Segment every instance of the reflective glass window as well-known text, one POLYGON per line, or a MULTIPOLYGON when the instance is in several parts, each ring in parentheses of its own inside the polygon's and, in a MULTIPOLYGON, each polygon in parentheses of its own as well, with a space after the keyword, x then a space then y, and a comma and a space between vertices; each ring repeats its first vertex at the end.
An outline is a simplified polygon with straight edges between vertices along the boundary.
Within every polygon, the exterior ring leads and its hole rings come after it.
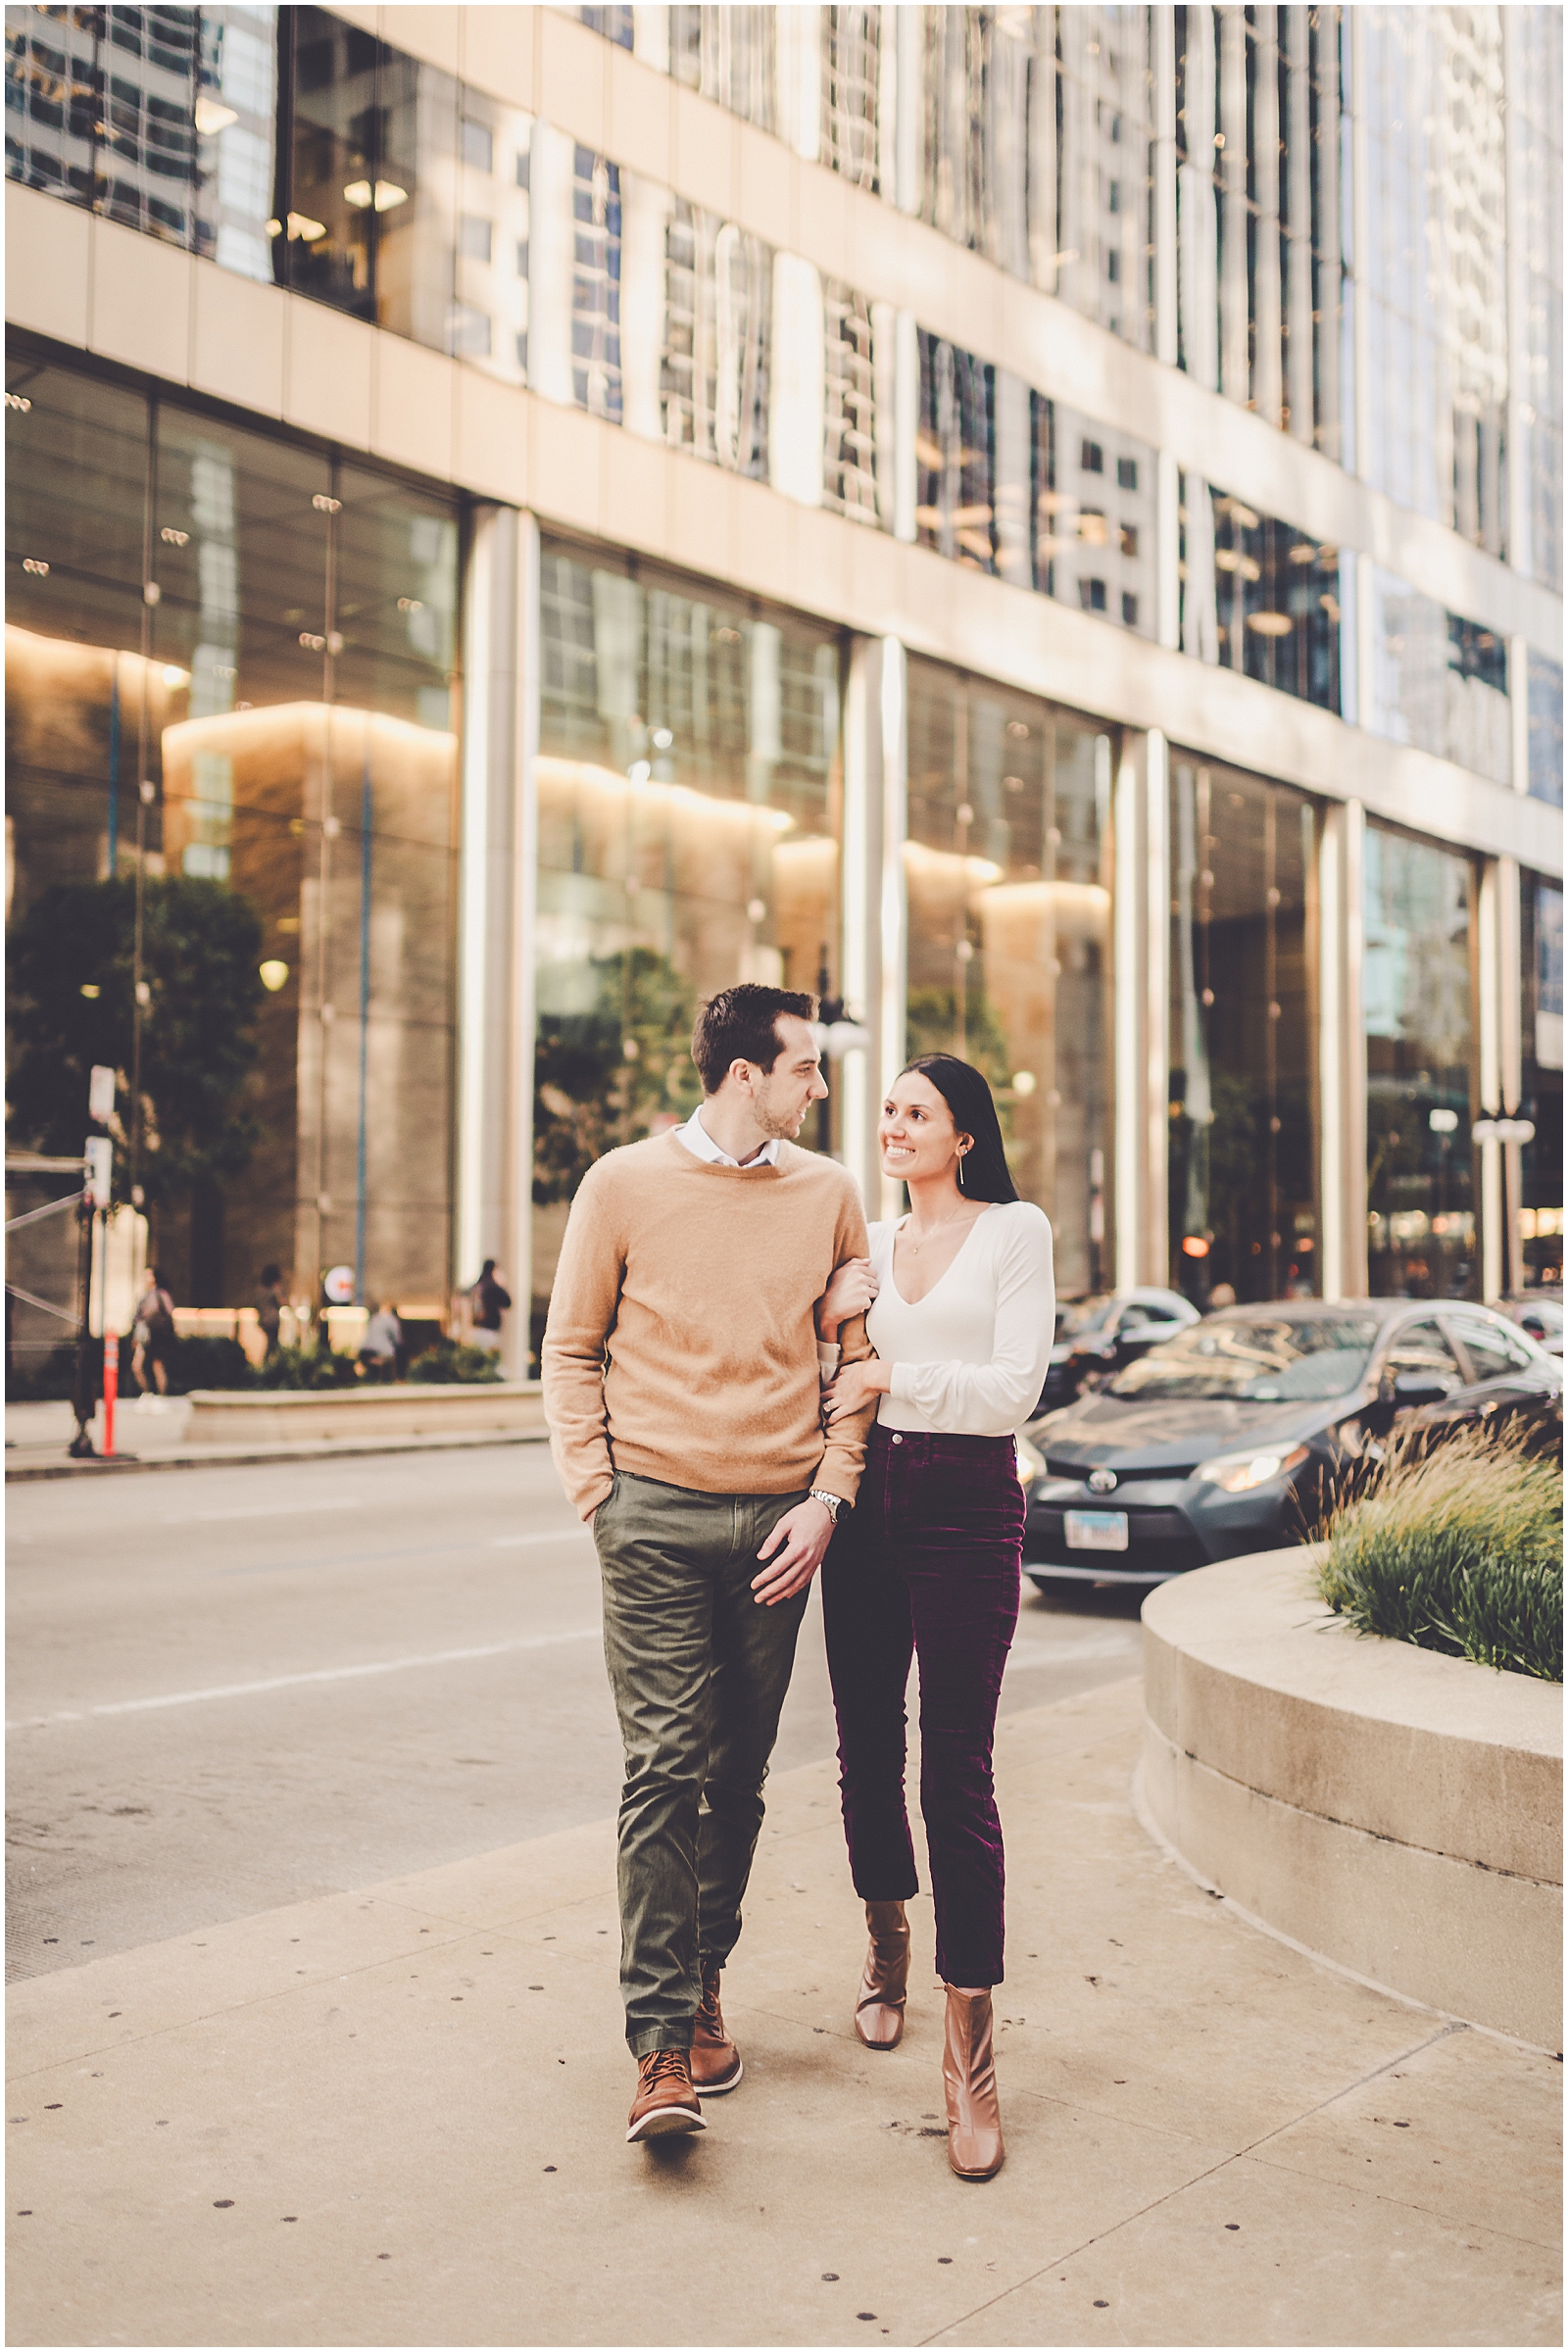
POLYGON ((1553 662, 1531 648, 1527 656, 1528 727, 1528 783, 1531 796, 1560 808, 1563 804, 1563 675, 1561 662, 1553 662))
POLYGON ((1506 785, 1511 778, 1511 723, 1505 642, 1495 633, 1459 617, 1391 574, 1373 570, 1372 671, 1363 721, 1383 736, 1450 760, 1494 782, 1506 785))
MULTIPOLYGON (((352 1266, 358 1290, 444 1318, 447 1290, 457 750, 458 506, 294 444, 55 368, 13 361, 8 369, 8 736, 15 882, 10 920, 25 921, 51 887, 124 892, 139 866, 153 895, 177 879, 198 893, 173 913, 220 938, 257 940, 256 1056, 226 1139, 195 1180, 166 1160, 157 1097, 135 1144, 156 1253, 181 1305, 247 1305, 262 1262, 292 1268, 293 1295, 314 1306, 325 1266, 352 1266)), ((86 1058, 121 1061, 129 966, 97 983, 105 1039, 86 1058)), ((147 1021, 159 1020, 156 970, 147 1021)), ((133 1142, 120 1136, 122 1179, 133 1142)))
POLYGON ((1179 513, 1181 649, 1200 660, 1230 667, 1334 711, 1341 708, 1342 558, 1339 550, 1293 526, 1260 514, 1242 501, 1189 473, 1182 475, 1179 513))
POLYGON ((1520 1113, 1535 1124, 1535 1139, 1521 1151, 1521 1204, 1518 1211, 1520 1251, 1525 1283, 1530 1287, 1561 1285, 1563 1257, 1563 892, 1561 884, 1526 871, 1521 877, 1522 1054, 1520 1113))
MULTIPOLYGON (((818 623, 611 556, 548 542, 541 561, 543 669, 540 740, 534 1288, 536 1346, 570 1199, 585 1168, 608 1148, 675 1126, 701 1100, 688 1043, 699 1001, 743 979, 832 995, 839 991, 840 635, 818 623)), ((808 1145, 831 1148, 836 1105, 830 1102, 808 1145)))
POLYGON ((1180 6, 1175 13, 1178 249, 1178 346, 1181 365, 1196 377, 1333 457, 1341 457, 1344 296, 1342 291, 1341 12, 1337 8, 1266 10, 1180 6))
POLYGON ((1560 589, 1562 574, 1563 424, 1563 136, 1562 12, 1554 7, 1521 7, 1509 12, 1517 75, 1507 92, 1516 168, 1513 205, 1522 252, 1522 381, 1514 418, 1519 444, 1515 462, 1524 467, 1527 548, 1516 551, 1522 564, 1546 585, 1560 589))
POLYGON ((663 320, 659 392, 662 437, 669 446, 755 477, 767 478, 774 253, 762 240, 700 207, 674 197, 665 210, 662 245, 663 320))
POLYGON ((1363 472, 1401 505, 1433 516, 1497 556, 1506 549, 1507 313, 1501 11, 1373 6, 1356 11, 1364 41, 1365 82, 1354 103, 1364 122, 1368 183, 1362 208, 1368 240, 1354 267, 1365 291, 1367 343, 1357 360, 1367 390, 1369 448, 1359 456, 1363 472))
POLYGON ((1475 1209, 1470 1123, 1476 1099, 1476 1034, 1471 939, 1474 877, 1467 857, 1373 824, 1365 837, 1363 988, 1367 1065, 1368 1268, 1372 1295, 1453 1297, 1469 1294, 1475 1279, 1475 1209))
POLYGON ((984 1071, 996 1094, 1010 1167, 1022 1197, 1038 1201, 1054 1219, 1058 1291, 1067 1298, 1105 1288, 1114 1262, 1107 1217, 1111 1158, 1110 899, 1109 797, 1114 744, 1105 730, 1004 688, 913 657, 908 662, 907 900, 907 1052, 952 1051, 984 1071))
POLYGON ((916 440, 915 534, 920 543, 962 564, 1047 594, 1147 636, 1157 631, 1155 454, 1148 447, 1032 390, 1020 379, 921 329, 917 331, 920 394, 916 440))
POLYGON ((1176 755, 1171 768, 1170 1067, 1168 1198, 1172 1277, 1200 1308, 1315 1294, 1320 1287, 1315 1011, 1310 965, 1315 824, 1314 806, 1299 795, 1257 778, 1176 755))
MULTIPOLYGON (((999 159, 1029 172, 1028 206, 1029 264, 1003 261, 1138 348, 1152 351, 1154 340, 1154 83, 1152 11, 1141 7, 1073 7, 1033 14, 1055 18, 1055 57, 1037 54, 1030 59, 1028 137, 1009 141, 992 132, 999 159)), ((994 244, 1005 217, 1004 213, 993 227, 994 244)))

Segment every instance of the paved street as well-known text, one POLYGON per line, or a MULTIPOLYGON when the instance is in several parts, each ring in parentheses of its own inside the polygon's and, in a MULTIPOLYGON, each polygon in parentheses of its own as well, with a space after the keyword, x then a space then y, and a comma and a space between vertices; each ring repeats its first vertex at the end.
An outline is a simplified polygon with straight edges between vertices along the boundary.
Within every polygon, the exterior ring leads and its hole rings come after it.
MULTIPOLYGON (((9 1976, 34 1976, 276 1907, 418 1872, 610 1816, 618 1795, 619 1756, 599 1648, 598 1576, 593 1547, 561 1495, 545 1447, 531 1445, 323 1463, 204 1470, 14 1487, 9 1494, 9 1976)), ((1100 1595, 1048 1606, 1029 1587, 1003 1704, 1010 1712, 1069 1696, 1137 1672, 1140 1636, 1131 1604, 1100 1595)), ((774 1764, 780 1772, 830 1756, 834 1735, 814 1598, 774 1764)))

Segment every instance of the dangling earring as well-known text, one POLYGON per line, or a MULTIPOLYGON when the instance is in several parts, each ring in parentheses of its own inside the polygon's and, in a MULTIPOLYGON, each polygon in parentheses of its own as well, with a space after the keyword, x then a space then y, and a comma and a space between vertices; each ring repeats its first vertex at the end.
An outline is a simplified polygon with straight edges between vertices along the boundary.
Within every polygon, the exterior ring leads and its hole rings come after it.
POLYGON ((963 1191, 963 1162, 965 1154, 960 1147, 957 1160, 956 1179, 959 1191, 963 1191))

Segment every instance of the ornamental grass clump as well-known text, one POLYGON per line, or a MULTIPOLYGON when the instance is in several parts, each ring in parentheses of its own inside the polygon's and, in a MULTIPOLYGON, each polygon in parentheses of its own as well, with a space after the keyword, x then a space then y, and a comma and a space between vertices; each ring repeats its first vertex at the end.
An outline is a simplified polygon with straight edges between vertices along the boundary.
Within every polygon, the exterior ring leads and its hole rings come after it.
POLYGON ((1555 1463, 1531 1455, 1521 1436, 1463 1430, 1437 1447, 1421 1432, 1392 1443, 1374 1483, 1336 1501, 1315 1533, 1328 1546, 1316 1572, 1319 1589, 1330 1608, 1361 1632, 1401 1641, 1493 1667, 1555 1682, 1562 1681, 1562 1481, 1555 1463))

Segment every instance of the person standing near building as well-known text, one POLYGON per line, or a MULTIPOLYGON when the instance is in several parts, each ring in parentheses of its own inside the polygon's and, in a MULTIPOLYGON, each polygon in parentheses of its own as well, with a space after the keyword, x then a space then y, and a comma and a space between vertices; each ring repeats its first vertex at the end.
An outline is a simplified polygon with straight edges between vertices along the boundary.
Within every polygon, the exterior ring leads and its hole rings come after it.
POLYGON ((825 1096, 808 996, 748 983, 718 994, 700 1011, 691 1045, 706 1099, 684 1127, 609 1152, 587 1172, 570 1210, 542 1348, 545 1408, 561 1480, 594 1534, 602 1568, 605 1651, 627 1761, 617 1835, 626 2037, 639 2070, 627 2139, 704 2130, 700 2097, 733 2090, 744 2070, 720 2012, 719 1978, 740 1934, 740 1910, 763 1815, 762 1788, 808 1593, 841 1507, 855 1497, 871 1411, 842 1413, 824 1440, 814 1310, 836 1268, 865 1254, 865 1225, 853 1180, 839 1165, 794 1145, 810 1105, 825 1096))
POLYGON ((996 1710, 1018 1611, 1024 1509, 1014 1437, 1037 1408, 1055 1325, 1052 1230, 1042 1209, 1017 1199, 987 1081, 971 1065, 940 1053, 917 1059, 894 1082, 879 1122, 883 1173, 908 1186, 909 1215, 871 1227, 869 1260, 837 1273, 817 1311, 818 1336, 836 1344, 845 1319, 863 1310, 874 1358, 846 1363, 825 1393, 828 1433, 878 1403, 858 1498, 840 1523, 823 1575, 824 1623, 838 1723, 843 1811, 855 1886, 865 1904, 870 1943, 853 2021, 859 2039, 874 2051, 894 2048, 903 2033, 909 1942, 905 1903, 918 1887, 905 1796, 906 1693, 912 1654, 919 1656, 922 1807, 932 1878, 938 1973, 946 1987, 945 2082, 951 2169, 962 2180, 990 2179, 1004 2159, 993 2055, 992 1989, 1004 1977, 1004 1853, 991 1769, 996 1710))
POLYGON ((502 1323, 504 1312, 512 1307, 512 1298, 499 1279, 494 1258, 485 1258, 479 1278, 469 1294, 471 1343, 492 1352, 499 1351, 502 1342, 502 1323))
POLYGON ((152 1382, 159 1396, 169 1395, 169 1372, 177 1336, 172 1299, 165 1286, 161 1269, 151 1265, 145 1270, 143 1293, 137 1303, 133 1331, 132 1370, 140 1391, 145 1394, 148 1387, 147 1370, 151 1366, 152 1382))
POLYGON ((280 1352, 280 1325, 283 1300, 280 1268, 276 1263, 270 1263, 262 1268, 255 1307, 258 1325, 265 1339, 264 1361, 269 1361, 280 1352))

